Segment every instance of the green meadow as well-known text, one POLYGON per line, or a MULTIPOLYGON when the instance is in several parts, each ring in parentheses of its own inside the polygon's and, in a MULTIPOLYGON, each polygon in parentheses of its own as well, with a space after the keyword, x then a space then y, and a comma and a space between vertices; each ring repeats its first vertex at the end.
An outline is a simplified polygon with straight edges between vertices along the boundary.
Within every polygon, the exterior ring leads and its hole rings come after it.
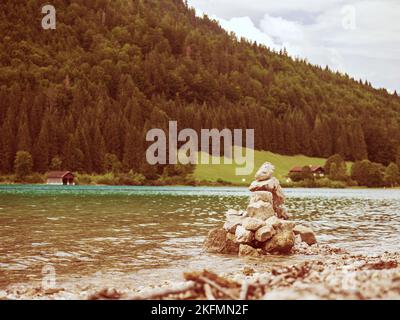
POLYGON ((303 155, 289 156, 281 155, 266 151, 254 151, 254 162, 253 171, 251 174, 244 176, 238 176, 235 174, 235 170, 238 166, 235 164, 224 164, 223 158, 219 159, 221 164, 218 165, 214 164, 197 164, 194 174, 195 179, 201 181, 209 181, 216 182, 217 180, 221 180, 235 184, 248 184, 254 180, 254 175, 257 170, 263 163, 267 161, 273 164, 276 168, 275 175, 280 181, 284 181, 291 168, 295 166, 316 165, 324 165, 326 160, 327 159, 321 158, 308 157, 303 155))

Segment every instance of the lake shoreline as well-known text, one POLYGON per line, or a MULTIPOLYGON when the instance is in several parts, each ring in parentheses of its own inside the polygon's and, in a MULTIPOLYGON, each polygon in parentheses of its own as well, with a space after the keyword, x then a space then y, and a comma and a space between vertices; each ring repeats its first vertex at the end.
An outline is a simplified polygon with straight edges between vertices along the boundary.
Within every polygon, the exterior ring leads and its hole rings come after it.
MULTIPOLYGON (((199 183, 195 185, 191 184, 157 184, 149 183, 151 184, 135 185, 120 185, 98 184, 76 184, 77 187, 81 186, 86 187, 230 187, 234 188, 239 187, 248 188, 248 184, 235 184, 231 183, 227 184, 215 183, 199 183)), ((336 187, 317 187, 295 186, 285 186, 283 183, 282 187, 285 189, 321 189, 344 190, 375 190, 399 190, 400 187, 374 187, 354 186, 350 186, 342 188, 336 187)), ((0 186, 51 186, 44 183, 20 183, 0 182, 0 186)), ((63 187, 62 185, 58 186, 54 185, 51 187, 63 187)), ((73 186, 67 186, 70 187, 75 187, 73 186)))
MULTIPOLYGON (((119 299, 139 299, 156 298, 162 300, 175 299, 179 300, 194 299, 217 299, 228 300, 243 298, 247 300, 341 300, 391 299, 400 300, 400 251, 374 256, 354 255, 346 253, 319 255, 294 264, 275 266, 266 271, 256 266, 244 268, 242 272, 228 272, 222 275, 215 274, 209 271, 191 272, 184 274, 185 283, 180 285, 184 288, 190 283, 186 281, 196 282, 193 290, 183 290, 177 293, 177 286, 166 286, 161 290, 148 290, 134 295, 127 293, 120 293, 119 299), (225 293, 236 286, 237 290, 231 290, 229 296, 225 293), (204 277, 208 279, 205 283, 204 277)), ((107 289, 90 296, 89 299, 115 299, 115 291, 107 289), (111 297, 106 296, 111 293, 111 297)))
POLYGON ((229 299, 238 298, 244 287, 248 288, 248 294, 244 297, 248 300, 264 299, 269 300, 294 300, 315 299, 319 300, 344 299, 358 300, 373 299, 391 299, 400 300, 400 252, 387 252, 380 255, 355 255, 347 253, 335 253, 312 255, 297 254, 299 262, 293 263, 284 262, 270 267, 260 267, 259 263, 263 258, 248 258, 246 266, 240 271, 227 271, 223 273, 214 273, 213 265, 205 270, 181 270, 181 280, 173 280, 163 279, 157 283, 150 283, 146 286, 137 287, 133 284, 127 287, 111 286, 76 284, 72 285, 67 281, 53 288, 44 288, 39 284, 35 285, 19 284, 0 291, 0 300, 41 299, 50 300, 59 299, 96 300, 157 299, 164 300, 229 299), (213 281, 221 287, 229 283, 229 288, 238 288, 232 291, 230 296, 224 295, 225 290, 217 290, 218 286, 212 287, 213 281), (204 280, 199 280, 199 274, 211 278, 211 291, 204 290, 205 286, 204 280))

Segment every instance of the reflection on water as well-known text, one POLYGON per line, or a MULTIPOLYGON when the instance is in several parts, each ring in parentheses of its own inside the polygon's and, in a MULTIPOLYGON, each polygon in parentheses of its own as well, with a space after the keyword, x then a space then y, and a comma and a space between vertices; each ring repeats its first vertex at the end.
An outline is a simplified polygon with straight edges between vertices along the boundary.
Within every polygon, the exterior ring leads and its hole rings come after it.
MULTIPOLYGON (((41 279, 41 268, 48 263, 55 266, 58 278, 75 279, 84 276, 98 276, 105 280, 122 279, 128 275, 133 279, 158 278, 163 271, 166 275, 180 277, 175 270, 198 269, 213 266, 222 270, 244 263, 240 258, 209 255, 201 252, 201 245, 208 231, 221 223, 228 208, 245 208, 250 193, 244 188, 138 187, 67 187, 29 186, 0 186, 0 287, 15 283, 41 279)), ((367 253, 377 253, 387 250, 398 250, 400 237, 400 192, 396 190, 336 190, 314 189, 287 189, 287 207, 295 220, 305 221, 315 229, 320 242, 342 247, 352 252, 367 253)))

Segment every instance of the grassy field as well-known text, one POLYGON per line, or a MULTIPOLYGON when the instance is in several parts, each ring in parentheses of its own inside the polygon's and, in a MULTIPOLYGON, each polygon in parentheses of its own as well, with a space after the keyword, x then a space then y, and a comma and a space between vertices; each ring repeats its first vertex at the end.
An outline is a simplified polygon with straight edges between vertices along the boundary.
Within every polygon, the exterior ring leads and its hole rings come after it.
MULTIPOLYGON (((276 167, 275 176, 281 181, 285 179, 290 169, 295 166, 316 165, 324 165, 326 160, 327 159, 309 157, 301 155, 293 156, 286 156, 264 151, 255 151, 253 173, 247 176, 236 176, 235 169, 238 167, 234 164, 222 164, 218 165, 206 164, 201 164, 197 165, 194 174, 196 180, 216 181, 219 179, 236 184, 248 184, 254 180, 254 175, 257 169, 266 161, 270 162, 276 167)), ((222 158, 220 163, 223 163, 222 158)))

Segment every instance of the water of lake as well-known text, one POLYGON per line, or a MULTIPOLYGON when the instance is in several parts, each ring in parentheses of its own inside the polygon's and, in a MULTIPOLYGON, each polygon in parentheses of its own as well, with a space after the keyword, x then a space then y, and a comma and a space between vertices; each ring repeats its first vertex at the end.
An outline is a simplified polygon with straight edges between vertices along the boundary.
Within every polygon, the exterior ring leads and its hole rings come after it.
MULTIPOLYGON (((98 187, 0 186, 0 288, 17 283, 28 283, 41 280, 43 266, 53 265, 60 281, 81 281, 84 277, 101 281, 102 285, 115 286, 128 281, 143 285, 152 281, 180 279, 183 271, 206 268, 221 271, 242 267, 245 263, 242 258, 213 255, 201 252, 202 241, 210 229, 221 224, 228 208, 245 209, 250 193, 244 188, 176 187, 98 187)), ((370 190, 286 189, 287 206, 295 221, 304 221, 315 229, 319 242, 347 249, 351 252, 367 254, 399 250, 400 246, 400 190, 370 190)), ((291 259, 286 256, 271 259, 291 259)))

